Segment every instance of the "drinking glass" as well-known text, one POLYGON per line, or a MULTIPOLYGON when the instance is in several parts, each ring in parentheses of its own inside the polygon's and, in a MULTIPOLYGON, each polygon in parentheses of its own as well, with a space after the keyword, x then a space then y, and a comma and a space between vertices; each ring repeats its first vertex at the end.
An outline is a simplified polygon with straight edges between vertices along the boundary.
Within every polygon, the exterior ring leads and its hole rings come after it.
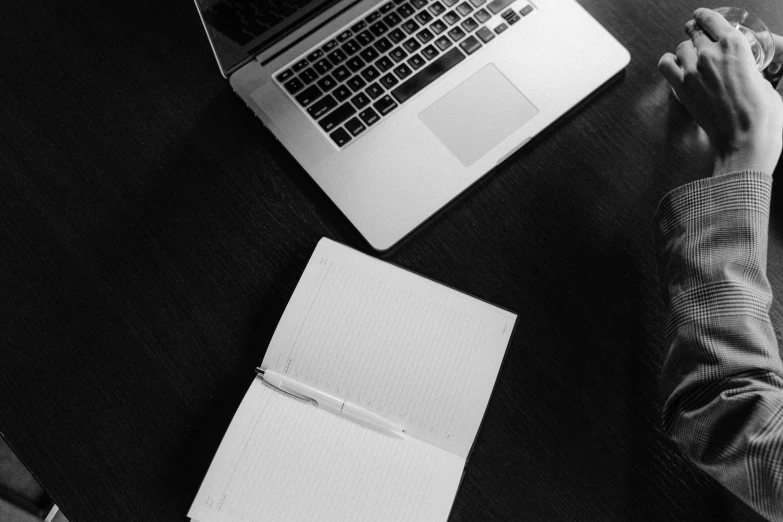
POLYGON ((758 67, 759 71, 763 71, 771 62, 775 53, 775 46, 770 32, 766 25, 758 18, 743 8, 733 7, 720 7, 712 9, 716 12, 722 15, 729 23, 743 34, 749 43, 758 67))

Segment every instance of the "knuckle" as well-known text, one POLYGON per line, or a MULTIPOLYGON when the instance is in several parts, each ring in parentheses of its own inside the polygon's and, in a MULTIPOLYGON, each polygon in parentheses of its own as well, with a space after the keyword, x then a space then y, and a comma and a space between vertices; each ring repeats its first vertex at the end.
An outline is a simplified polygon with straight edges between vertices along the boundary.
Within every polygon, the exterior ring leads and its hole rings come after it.
POLYGON ((745 37, 738 31, 732 31, 722 37, 720 40, 721 46, 724 49, 732 50, 736 49, 740 46, 745 44, 745 37))
POLYGON ((711 50, 707 49, 701 49, 697 54, 697 67, 709 67, 713 64, 716 59, 715 54, 711 50))

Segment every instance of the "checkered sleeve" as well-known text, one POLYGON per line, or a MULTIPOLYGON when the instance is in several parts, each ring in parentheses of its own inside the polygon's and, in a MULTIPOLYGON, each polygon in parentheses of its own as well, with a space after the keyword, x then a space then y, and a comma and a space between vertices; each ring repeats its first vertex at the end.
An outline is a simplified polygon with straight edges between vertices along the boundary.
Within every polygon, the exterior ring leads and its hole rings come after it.
POLYGON ((766 273, 767 237, 772 177, 762 172, 742 171, 723 176, 696 181, 674 190, 663 198, 655 215, 659 267, 668 314, 665 333, 667 352, 661 377, 661 391, 664 399, 663 424, 665 431, 696 464, 763 515, 772 520, 783 521, 783 368, 769 314, 772 296, 766 273))

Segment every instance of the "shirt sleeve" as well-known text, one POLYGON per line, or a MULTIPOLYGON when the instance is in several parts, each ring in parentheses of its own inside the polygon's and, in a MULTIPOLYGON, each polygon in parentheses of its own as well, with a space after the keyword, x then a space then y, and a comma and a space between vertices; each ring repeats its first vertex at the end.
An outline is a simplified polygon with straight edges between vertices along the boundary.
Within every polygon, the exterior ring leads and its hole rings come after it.
POLYGON ((668 313, 665 334, 667 352, 661 378, 661 390, 664 398, 663 425, 666 432, 696 464, 763 515, 774 521, 783 521, 783 368, 769 314, 772 296, 766 273, 767 236, 772 177, 762 172, 743 171, 719 177, 700 180, 674 190, 663 198, 655 215, 659 268, 668 313))

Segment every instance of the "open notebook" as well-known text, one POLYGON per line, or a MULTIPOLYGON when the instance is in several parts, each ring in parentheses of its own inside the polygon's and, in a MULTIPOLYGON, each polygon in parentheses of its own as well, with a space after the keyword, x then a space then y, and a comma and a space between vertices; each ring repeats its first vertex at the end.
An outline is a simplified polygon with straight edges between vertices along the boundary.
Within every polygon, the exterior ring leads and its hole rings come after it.
POLYGON ((199 522, 270 521, 427 521, 447 519, 517 318, 514 314, 324 238, 318 244, 275 331, 261 366, 366 408, 402 426, 405 433, 384 431, 291 397, 255 378, 233 419, 187 516, 199 522))

